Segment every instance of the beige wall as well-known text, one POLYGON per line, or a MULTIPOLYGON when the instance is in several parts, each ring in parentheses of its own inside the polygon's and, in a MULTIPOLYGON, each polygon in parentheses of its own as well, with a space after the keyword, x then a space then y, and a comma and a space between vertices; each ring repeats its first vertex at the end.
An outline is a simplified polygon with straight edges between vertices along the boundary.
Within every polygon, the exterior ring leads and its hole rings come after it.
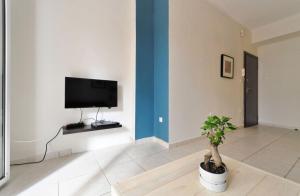
POLYGON ((173 143, 200 136, 200 130, 201 124, 210 113, 214 114, 230 116, 237 125, 243 125, 243 79, 242 75, 243 61, 243 51, 246 50, 252 53, 256 54, 256 49, 250 45, 251 39, 250 33, 239 24, 209 4, 202 0, 170 0, 170 75, 169 77, 170 87, 169 91, 170 95, 169 111, 170 119, 169 126, 170 142, 173 143), (220 77, 220 57, 222 53, 235 57, 235 68, 234 79, 225 79, 220 77), (241 39, 240 34, 241 29, 245 29, 245 37, 241 39))
MULTIPOLYGON (((11 138, 12 160, 21 159, 41 154, 44 152, 45 143, 56 134, 60 126, 70 123, 79 121, 80 115, 79 110, 64 110, 64 80, 65 76, 83 77, 101 79, 118 80, 120 87, 119 108, 104 112, 104 119, 119 121, 126 127, 121 129, 65 136, 59 136, 50 147, 50 151, 60 151, 72 149, 73 152, 77 152, 128 141, 130 136, 134 138, 134 61, 134 27, 135 19, 133 15, 134 11, 134 1, 130 0, 28 0, 24 1, 12 0, 12 134, 11 138)), ((84 110, 86 115, 94 117, 96 109, 84 110)))
POLYGON ((273 42, 263 45, 258 48, 259 62, 259 119, 260 123, 282 127, 291 128, 300 128, 300 87, 300 75, 299 77, 300 69, 299 63, 300 51, 300 36, 277 40, 273 40, 273 42))

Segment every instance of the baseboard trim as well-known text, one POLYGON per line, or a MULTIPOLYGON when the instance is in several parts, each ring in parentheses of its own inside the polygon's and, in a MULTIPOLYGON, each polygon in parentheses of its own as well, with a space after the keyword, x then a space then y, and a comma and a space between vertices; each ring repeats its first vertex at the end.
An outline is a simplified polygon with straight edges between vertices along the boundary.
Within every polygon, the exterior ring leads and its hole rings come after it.
MULTIPOLYGON (((13 160, 10 161, 10 164, 18 164, 32 162, 37 162, 41 160, 43 156, 43 154, 39 154, 39 155, 32 156, 25 158, 13 160)), ((56 158, 63 157, 58 155, 61 153, 57 152, 48 152, 45 158, 45 161, 48 160, 56 158)))
POLYGON ((169 148, 171 149, 172 148, 178 147, 186 144, 191 143, 204 139, 204 138, 203 136, 199 136, 199 137, 192 138, 181 141, 176 142, 169 144, 169 148))
POLYGON ((153 137, 146 137, 148 138, 144 138, 136 140, 135 139, 135 144, 141 144, 148 143, 153 141, 153 137))
POLYGON ((288 126, 280 124, 274 123, 263 121, 259 121, 259 125, 274 127, 278 128, 289 129, 293 130, 296 129, 300 129, 300 127, 292 126, 288 126))
POLYGON ((170 144, 159 138, 155 137, 153 137, 153 141, 165 147, 166 148, 170 148, 170 144))
MULTIPOLYGON (((206 139, 206 137, 202 135, 197 137, 187 139, 180 141, 172 143, 169 144, 169 148, 171 149, 172 148, 178 147, 189 143, 196 142, 203 139, 206 139)), ((237 128, 237 130, 242 128, 245 126, 243 125, 238 125, 237 128)))
POLYGON ((166 142, 161 139, 154 136, 153 136, 151 137, 150 137, 139 139, 134 142, 137 144, 142 144, 146 143, 153 142, 157 143, 165 147, 165 148, 169 148, 170 146, 170 144, 166 142))

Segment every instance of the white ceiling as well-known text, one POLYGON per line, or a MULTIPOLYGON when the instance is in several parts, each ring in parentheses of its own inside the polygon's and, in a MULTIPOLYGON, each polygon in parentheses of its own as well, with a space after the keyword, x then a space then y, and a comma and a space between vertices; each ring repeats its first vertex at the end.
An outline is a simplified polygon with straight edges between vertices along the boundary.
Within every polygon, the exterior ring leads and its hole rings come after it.
POLYGON ((210 2, 221 10, 222 10, 234 19, 243 25, 244 25, 250 29, 254 29, 258 27, 266 25, 277 21, 300 13, 300 0, 207 0, 210 2))

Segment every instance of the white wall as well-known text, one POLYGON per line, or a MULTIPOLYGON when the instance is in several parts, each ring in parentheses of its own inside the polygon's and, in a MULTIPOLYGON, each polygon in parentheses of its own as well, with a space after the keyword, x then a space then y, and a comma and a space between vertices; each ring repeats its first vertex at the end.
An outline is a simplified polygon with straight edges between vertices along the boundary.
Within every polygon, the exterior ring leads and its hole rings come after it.
POLYGON ((300 128, 300 84, 300 75, 299 77, 300 69, 299 63, 300 51, 300 36, 273 42, 269 44, 260 46, 258 49, 259 61, 259 121, 264 124, 275 125, 275 126, 291 128, 300 128))
MULTIPOLYGON (((109 130, 77 134, 66 136, 61 136, 51 144, 50 151, 59 151, 67 149, 71 149, 76 152, 129 141, 129 135, 134 138, 134 59, 134 42, 135 10, 133 0, 28 0, 24 1, 12 0, 12 133, 11 138, 12 160, 17 160, 34 156, 44 153, 44 144, 57 133, 59 126, 78 121, 80 116, 79 110, 70 110, 64 109, 64 77, 68 76, 115 80, 119 81, 120 95, 118 108, 105 112, 104 117, 109 120, 119 121, 124 125, 124 129, 109 130)), ((85 114, 94 116, 97 109, 85 109, 85 114)))
POLYGON ((170 0, 170 76, 169 80, 170 84, 169 94, 170 92, 170 120, 169 125, 170 143, 178 142, 192 138, 199 137, 201 124, 210 113, 220 115, 230 116, 237 125, 243 125, 243 80, 242 76, 243 60, 243 51, 246 50, 255 54, 256 49, 250 46, 251 35, 247 29, 245 29, 245 38, 240 38, 240 30, 244 28, 232 19, 209 4, 202 0, 170 0), (235 58, 235 75, 233 80, 220 78, 220 59, 222 52, 235 58))

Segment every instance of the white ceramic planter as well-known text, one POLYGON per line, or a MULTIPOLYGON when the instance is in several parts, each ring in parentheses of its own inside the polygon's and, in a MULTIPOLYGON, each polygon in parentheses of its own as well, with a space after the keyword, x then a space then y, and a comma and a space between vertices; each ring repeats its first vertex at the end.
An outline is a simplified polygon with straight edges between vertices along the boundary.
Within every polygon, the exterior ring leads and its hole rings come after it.
POLYGON ((214 192, 224 192, 227 188, 227 181, 228 171, 225 165, 225 172, 222 174, 216 174, 208 172, 201 167, 201 163, 199 166, 200 179, 200 183, 206 188, 214 192))

